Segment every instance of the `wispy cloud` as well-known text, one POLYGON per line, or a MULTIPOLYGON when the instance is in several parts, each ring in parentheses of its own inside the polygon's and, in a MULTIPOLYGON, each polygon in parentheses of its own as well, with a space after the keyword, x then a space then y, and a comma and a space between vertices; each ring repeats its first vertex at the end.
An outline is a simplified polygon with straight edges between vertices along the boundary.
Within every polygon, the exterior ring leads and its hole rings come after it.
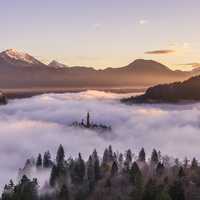
POLYGON ((145 19, 141 19, 140 21, 139 19, 139 24, 142 25, 149 23, 147 22, 149 21, 145 19))
POLYGON ((172 42, 168 45, 174 48, 180 48, 187 49, 191 47, 191 44, 188 42, 179 43, 177 42, 172 42))
POLYGON ((93 28, 96 29, 100 29, 101 28, 101 24, 99 23, 95 23, 94 25, 93 23, 93 28))
POLYGON ((186 42, 183 43, 183 48, 189 48, 190 47, 190 43, 186 42))
POLYGON ((168 49, 164 49, 162 50, 158 50, 150 51, 146 51, 145 54, 157 54, 155 55, 162 54, 168 54, 177 52, 174 50, 168 49))
POLYGON ((189 63, 179 64, 183 66, 188 66, 193 68, 197 68, 200 67, 200 63, 196 62, 190 62, 192 63, 189 63))

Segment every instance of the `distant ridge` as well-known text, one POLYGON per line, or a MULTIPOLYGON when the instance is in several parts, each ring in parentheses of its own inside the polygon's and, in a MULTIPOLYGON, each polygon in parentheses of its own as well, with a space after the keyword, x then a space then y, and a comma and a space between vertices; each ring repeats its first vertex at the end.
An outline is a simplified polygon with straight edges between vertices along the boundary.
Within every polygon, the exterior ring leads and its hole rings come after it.
MULTIPOLYGON (((55 60, 47 65, 41 62, 29 54, 20 52, 14 49, 10 49, 0 53, 0 89, 15 88, 47 88, 55 87, 70 88, 95 88, 102 87, 106 88, 113 87, 146 87, 162 83, 168 83, 176 81, 182 81, 190 77, 195 74, 194 71, 190 72, 174 71, 162 64, 152 60, 148 60, 138 59, 134 61, 126 66, 118 68, 108 68, 101 70, 97 70, 91 67, 79 66, 70 67, 56 61, 55 60)), ((198 70, 196 74, 200 73, 198 70)))

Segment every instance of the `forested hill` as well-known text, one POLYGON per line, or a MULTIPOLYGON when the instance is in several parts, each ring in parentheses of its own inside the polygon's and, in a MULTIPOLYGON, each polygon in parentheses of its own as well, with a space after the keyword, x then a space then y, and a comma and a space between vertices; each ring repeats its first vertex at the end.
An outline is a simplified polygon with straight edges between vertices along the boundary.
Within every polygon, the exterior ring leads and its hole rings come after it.
POLYGON ((177 82, 169 84, 165 84, 157 85, 148 89, 144 95, 122 99, 122 102, 129 103, 156 103, 171 102, 175 102, 196 101, 200 101, 200 76, 196 76, 189 79, 183 82, 177 82))
POLYGON ((137 158, 130 149, 124 154, 114 152, 111 146, 105 149, 102 160, 98 155, 95 149, 86 162, 79 153, 78 158, 66 158, 62 144, 58 149, 55 162, 51 161, 51 156, 48 150, 43 157, 40 153, 36 159, 28 159, 24 168, 20 170, 18 183, 14 184, 12 180, 6 185, 2 194, 1 200, 200 200, 200 168, 198 162, 195 158, 190 163, 186 158, 182 164, 178 159, 172 159, 167 156, 162 156, 160 152, 153 150, 151 157, 147 162, 145 150, 142 148, 137 158), (32 180, 28 178, 32 176, 33 171, 37 174, 41 174, 47 171, 51 172, 47 182, 43 185, 39 185, 36 177, 32 180))

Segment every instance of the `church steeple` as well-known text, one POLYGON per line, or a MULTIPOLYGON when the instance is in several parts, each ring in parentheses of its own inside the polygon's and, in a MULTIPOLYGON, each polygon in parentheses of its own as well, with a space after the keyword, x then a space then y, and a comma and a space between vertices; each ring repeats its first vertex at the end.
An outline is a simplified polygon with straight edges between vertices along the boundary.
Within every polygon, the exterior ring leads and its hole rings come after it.
POLYGON ((86 125, 89 129, 90 125, 90 115, 88 111, 87 116, 87 120, 86 125))

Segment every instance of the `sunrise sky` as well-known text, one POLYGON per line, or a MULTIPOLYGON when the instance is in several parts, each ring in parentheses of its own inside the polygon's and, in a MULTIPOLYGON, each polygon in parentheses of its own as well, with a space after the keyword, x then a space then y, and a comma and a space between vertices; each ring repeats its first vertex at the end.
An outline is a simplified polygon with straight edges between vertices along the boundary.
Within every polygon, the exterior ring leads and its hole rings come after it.
POLYGON ((192 65, 197 66, 200 61, 200 11, 200 0, 8 0, 0 2, 0 51, 10 48, 14 48, 30 53, 46 63, 54 59, 69 65, 83 65, 92 66, 98 68, 113 67, 117 67, 125 65, 137 58, 153 59, 168 65, 174 69, 181 69, 186 70, 190 69, 192 65))

